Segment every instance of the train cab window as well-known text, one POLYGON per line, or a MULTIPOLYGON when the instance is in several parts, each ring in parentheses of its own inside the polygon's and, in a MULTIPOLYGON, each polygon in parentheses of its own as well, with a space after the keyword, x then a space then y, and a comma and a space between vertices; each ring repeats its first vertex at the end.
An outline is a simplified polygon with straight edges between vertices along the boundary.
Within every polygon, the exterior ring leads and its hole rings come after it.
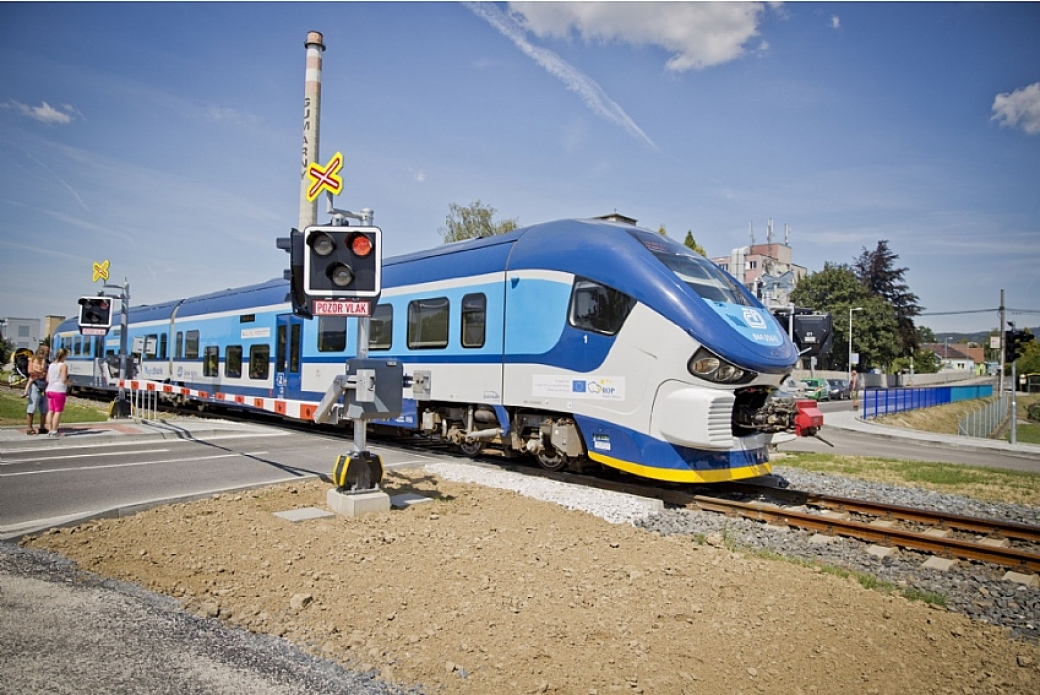
POLYGON ((174 359, 181 359, 183 356, 184 334, 182 331, 178 331, 176 335, 174 351, 174 359))
POLYGON ((203 375, 207 377, 213 377, 218 376, 219 370, 219 346, 208 346, 204 348, 203 363, 203 375))
POLYGON ((195 330, 186 332, 185 349, 185 359, 198 359, 199 355, 199 331, 195 330))
POLYGON ((621 328, 635 303, 634 299, 618 291, 594 281, 578 277, 574 281, 568 314, 570 324, 576 328, 606 335, 615 335, 621 328))
POLYGON ((343 316, 320 316, 318 322, 318 351, 323 352, 342 352, 346 349, 347 317, 343 316))
POLYGON ((407 347, 411 349, 434 349, 443 348, 448 345, 449 331, 449 315, 450 303, 446 297, 416 300, 409 303, 408 312, 407 347))
POLYGON ((270 345, 263 344, 250 346, 249 361, 249 379, 267 380, 269 375, 270 359, 270 345))
POLYGON ((227 346, 225 354, 225 377, 232 378, 241 378, 242 374, 242 364, 243 348, 239 345, 234 346, 227 346))
POLYGON ((486 296, 482 294, 470 294, 463 297, 462 302, 461 341, 462 346, 466 348, 479 348, 484 346, 486 326, 486 296))
POLYGON ((693 254, 654 252, 656 256, 681 280, 702 298, 709 301, 742 305, 749 305, 748 301, 735 282, 717 266, 701 256, 693 254))
POLYGON ((392 346, 393 310, 393 306, 388 304, 379 304, 375 308, 370 319, 369 346, 370 350, 389 350, 392 346))

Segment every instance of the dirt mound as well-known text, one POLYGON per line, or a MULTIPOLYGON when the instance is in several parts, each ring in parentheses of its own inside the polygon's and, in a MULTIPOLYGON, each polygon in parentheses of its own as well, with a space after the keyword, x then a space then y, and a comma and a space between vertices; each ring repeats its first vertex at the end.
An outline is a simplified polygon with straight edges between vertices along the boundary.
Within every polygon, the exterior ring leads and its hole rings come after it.
POLYGON ((327 484, 314 481, 158 508, 122 520, 105 520, 47 534, 27 545, 57 550, 87 569, 179 598, 188 609, 255 631, 280 635, 316 653, 354 667, 377 671, 385 679, 447 693, 553 692, 582 694, 629 693, 851 693, 1040 692, 1040 646, 1008 640, 1004 632, 928 606, 866 590, 852 581, 783 562, 753 558, 686 538, 664 537, 500 490, 447 482, 417 471, 389 476, 384 487, 391 493, 420 492, 436 501, 391 513, 290 523, 272 513, 309 506, 324 508, 327 484))

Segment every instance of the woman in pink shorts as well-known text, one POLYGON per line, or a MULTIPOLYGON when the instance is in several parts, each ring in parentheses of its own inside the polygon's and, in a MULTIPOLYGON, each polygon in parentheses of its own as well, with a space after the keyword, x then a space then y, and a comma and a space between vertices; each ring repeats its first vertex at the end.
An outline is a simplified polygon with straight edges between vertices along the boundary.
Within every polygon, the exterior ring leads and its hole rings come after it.
POLYGON ((68 367, 64 360, 68 354, 68 350, 63 348, 58 350, 55 360, 48 366, 46 394, 48 401, 47 426, 49 437, 59 437, 59 425, 66 401, 68 374, 68 367))

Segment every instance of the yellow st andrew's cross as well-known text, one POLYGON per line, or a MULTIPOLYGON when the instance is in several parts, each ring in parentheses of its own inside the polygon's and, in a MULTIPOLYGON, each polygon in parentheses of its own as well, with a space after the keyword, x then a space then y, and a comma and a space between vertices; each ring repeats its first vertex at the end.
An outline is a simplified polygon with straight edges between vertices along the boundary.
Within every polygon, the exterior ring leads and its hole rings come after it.
POLYGON ((110 262, 107 259, 100 263, 93 263, 93 277, 92 282, 96 282, 100 279, 106 281, 109 279, 109 266, 110 262))
POLYGON ((334 195, 341 194, 343 186, 342 179, 338 174, 343 162, 343 155, 338 151, 324 167, 316 163, 311 163, 308 168, 307 175, 312 181, 307 191, 307 201, 314 201, 324 188, 334 195))

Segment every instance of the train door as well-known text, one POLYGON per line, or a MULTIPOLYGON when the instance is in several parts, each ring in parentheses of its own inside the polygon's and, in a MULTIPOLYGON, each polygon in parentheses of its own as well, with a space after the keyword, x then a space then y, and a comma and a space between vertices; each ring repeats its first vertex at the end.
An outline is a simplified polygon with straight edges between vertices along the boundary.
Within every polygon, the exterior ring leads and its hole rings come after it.
POLYGON ((275 390, 277 398, 295 398, 299 397, 301 386, 301 365, 303 322, 300 318, 290 314, 284 314, 277 317, 276 357, 275 372, 275 390))

